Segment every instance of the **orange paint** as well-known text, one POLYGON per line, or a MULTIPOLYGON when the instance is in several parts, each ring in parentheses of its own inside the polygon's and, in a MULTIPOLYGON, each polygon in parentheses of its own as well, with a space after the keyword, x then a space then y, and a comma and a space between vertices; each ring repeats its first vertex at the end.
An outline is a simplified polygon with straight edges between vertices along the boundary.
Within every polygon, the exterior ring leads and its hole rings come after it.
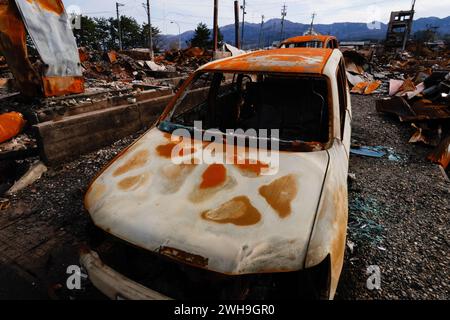
POLYGON ((299 36, 287 39, 282 42, 281 45, 295 43, 301 43, 313 41, 321 42, 324 44, 324 48, 325 47, 327 43, 331 41, 336 39, 335 37, 326 35, 309 35, 305 36, 299 36))
POLYGON ((9 113, 0 114, 0 143, 4 142, 18 135, 22 130, 26 123, 21 113, 14 112, 9 113))
POLYGON ((142 150, 138 152, 130 159, 123 165, 118 168, 113 174, 114 177, 116 177, 124 174, 131 170, 137 169, 143 167, 147 162, 149 158, 149 154, 148 150, 142 150))
POLYGON ((368 85, 365 89, 364 94, 367 95, 371 94, 376 90, 382 85, 382 82, 380 81, 373 81, 368 84, 368 85))
POLYGON ((279 49, 254 52, 236 57, 231 59, 219 60, 204 67, 203 71, 214 71, 218 70, 226 72, 269 72, 292 73, 322 74, 325 66, 333 51, 332 49, 300 48, 288 48, 284 49, 279 49))
POLYGON ((167 158, 171 158, 172 156, 173 149, 178 145, 174 143, 169 143, 167 144, 158 146, 156 149, 156 150, 161 157, 167 158))
POLYGON ((41 8, 59 15, 63 14, 64 10, 64 7, 61 0, 27 0, 30 4, 34 2, 36 2, 39 6, 41 8))
POLYGON ((260 222, 262 217, 260 213, 251 203, 248 197, 244 196, 240 196, 233 199, 225 203, 218 208, 202 213, 202 218, 205 220, 222 224, 233 224, 239 226, 249 226, 254 225, 260 222))
POLYGON ((209 166, 205 172, 203 173, 202 178, 203 180, 200 186, 200 189, 205 189, 217 187, 225 183, 227 176, 227 171, 224 165, 220 164, 214 164, 209 166))
POLYGON ((84 77, 43 77, 42 79, 43 81, 44 93, 46 97, 60 96, 72 94, 78 94, 84 92, 84 77))
POLYGON ((291 202, 296 198, 298 191, 298 186, 297 179, 295 175, 289 175, 276 180, 269 185, 261 187, 259 191, 260 193, 266 200, 275 211, 279 214, 280 218, 285 218, 291 214, 291 202))

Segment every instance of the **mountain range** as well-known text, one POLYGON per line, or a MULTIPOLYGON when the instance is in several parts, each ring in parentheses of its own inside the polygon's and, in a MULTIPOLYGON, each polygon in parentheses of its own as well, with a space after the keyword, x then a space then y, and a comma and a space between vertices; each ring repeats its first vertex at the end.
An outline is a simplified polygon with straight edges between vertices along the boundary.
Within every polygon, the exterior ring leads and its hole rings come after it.
MULTIPOLYGON (((366 23, 343 22, 345 23, 321 24, 314 25, 314 30, 322 34, 330 34, 335 36, 341 41, 354 41, 371 40, 376 41, 385 39, 387 30, 387 24, 379 22, 373 24, 370 29, 366 23)), ((262 30, 262 43, 266 46, 271 45, 274 41, 278 41, 282 38, 284 39, 302 34, 309 29, 310 25, 285 20, 283 36, 281 33, 281 19, 271 19, 264 23, 262 30)), ((450 34, 450 16, 442 19, 436 17, 422 18, 415 20, 413 26, 413 33, 427 29, 430 27, 436 27, 438 32, 441 36, 450 34)), ((249 23, 245 23, 245 29, 244 44, 245 48, 253 48, 258 47, 260 34, 261 24, 249 23)), ((235 42, 234 24, 221 27, 220 30, 224 37, 225 42, 232 44, 235 42)), ((179 39, 179 35, 165 35, 161 38, 167 47, 176 45, 179 39)), ((190 30, 181 34, 181 42, 183 46, 193 37, 194 31, 190 30)))

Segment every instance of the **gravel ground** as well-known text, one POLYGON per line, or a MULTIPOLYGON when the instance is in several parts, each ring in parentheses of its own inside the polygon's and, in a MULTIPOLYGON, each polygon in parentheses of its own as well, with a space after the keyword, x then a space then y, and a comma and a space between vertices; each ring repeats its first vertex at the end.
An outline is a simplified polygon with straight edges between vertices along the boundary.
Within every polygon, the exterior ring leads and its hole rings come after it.
MULTIPOLYGON (((384 158, 380 159, 352 156, 350 172, 356 176, 350 183, 350 223, 347 255, 337 298, 341 300, 368 299, 449 299, 449 238, 450 186, 445 181, 438 167, 424 159, 430 150, 425 147, 407 144, 412 129, 392 119, 377 114, 375 110, 374 97, 353 96, 353 139, 355 143, 368 146, 384 146, 401 159, 394 161, 384 158), (381 289, 369 291, 366 286, 368 266, 379 266, 381 273, 381 289)), ((39 181, 10 200, 13 208, 27 208, 30 218, 20 220, 15 228, 29 229, 39 223, 54 230, 64 230, 64 237, 70 237, 70 244, 51 247, 52 264, 47 260, 44 266, 53 269, 52 273, 47 270, 43 275, 58 273, 50 279, 40 279, 33 283, 36 294, 18 292, 15 297, 45 298, 49 286, 64 281, 65 267, 77 261, 76 247, 88 239, 90 221, 83 207, 82 199, 89 183, 98 171, 122 149, 132 142, 138 135, 121 140, 112 146, 86 156, 58 168, 53 168, 39 181)), ((3 271, 0 259, 0 283, 5 284, 0 291, 0 298, 8 298, 10 288, 17 288, 16 277, 10 275, 11 270, 3 271)), ((75 295, 79 299, 102 298, 98 293, 88 290, 75 295)), ((28 271, 37 278, 42 277, 35 272, 28 271)))
POLYGON ((395 119, 377 114, 374 105, 374 98, 370 97, 353 96, 353 137, 354 143, 367 146, 385 146, 400 160, 392 161, 387 158, 377 159, 355 156, 351 157, 350 172, 356 175, 356 180, 350 183, 350 211, 349 243, 354 245, 353 253, 348 250, 338 296, 341 299, 449 299, 449 265, 450 260, 449 249, 450 185, 445 181, 439 168, 425 159, 431 149, 407 143, 413 132, 409 125, 401 124, 395 119), (367 290, 367 268, 372 265, 379 266, 381 273, 381 290, 367 290))

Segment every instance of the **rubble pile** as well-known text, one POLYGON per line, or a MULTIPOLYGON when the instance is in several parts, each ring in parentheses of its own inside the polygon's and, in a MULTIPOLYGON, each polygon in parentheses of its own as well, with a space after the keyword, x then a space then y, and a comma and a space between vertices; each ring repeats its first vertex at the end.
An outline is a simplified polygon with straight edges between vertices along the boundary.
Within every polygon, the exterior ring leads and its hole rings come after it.
POLYGON ((4 74, 3 73, 8 71, 8 68, 6 60, 3 56, 0 55, 0 75, 4 74))
POLYGON ((374 47, 357 51, 353 50, 342 50, 345 60, 347 77, 353 94, 379 94, 380 98, 375 105, 378 112, 396 116, 400 122, 411 124, 414 133, 409 141, 411 143, 419 143, 436 148, 429 156, 430 160, 438 164, 445 170, 449 171, 450 154, 450 51, 444 49, 438 50, 432 50, 420 44, 412 44, 408 47, 409 51, 399 52, 387 52, 382 49, 378 50, 374 47))
POLYGON ((429 157, 430 160, 442 166, 443 170, 448 170, 450 161, 450 74, 449 70, 440 70, 435 71, 422 82, 418 84, 412 79, 408 78, 405 80, 390 80, 390 86, 389 93, 391 97, 377 100, 376 106, 377 112, 389 114, 396 116, 402 122, 409 123, 416 130, 409 142, 412 143, 420 143, 437 148, 429 157))
POLYGON ((174 50, 168 51, 164 54, 155 58, 155 62, 163 64, 169 66, 173 66, 177 71, 182 72, 188 72, 193 71, 203 65, 211 61, 213 57, 211 52, 205 50, 197 47, 194 47, 183 50, 174 50))
POLYGON ((147 56, 148 52, 137 50, 130 50, 119 52, 114 51, 106 52, 91 51, 86 48, 80 48, 79 51, 81 62, 84 69, 84 75, 86 79, 93 80, 128 82, 130 83, 135 81, 152 82, 152 79, 159 78, 171 78, 178 77, 191 72, 212 59, 212 54, 200 48, 193 48, 182 50, 174 50, 168 51, 161 55, 155 57, 152 62, 147 56))
POLYGON ((114 51, 106 52, 90 51, 85 48, 79 48, 81 62, 84 69, 84 76, 88 79, 95 79, 109 81, 114 81, 131 82, 135 80, 142 80, 146 77, 145 70, 145 65, 125 54, 118 53, 114 51))

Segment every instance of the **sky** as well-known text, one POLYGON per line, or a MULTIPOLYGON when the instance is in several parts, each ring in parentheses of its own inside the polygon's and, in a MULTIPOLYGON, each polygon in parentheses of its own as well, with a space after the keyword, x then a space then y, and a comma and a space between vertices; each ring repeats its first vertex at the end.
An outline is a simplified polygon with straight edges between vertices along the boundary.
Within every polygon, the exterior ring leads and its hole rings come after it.
MULTIPOLYGON (((246 22, 260 23, 263 14, 266 21, 273 18, 280 18, 282 6, 286 3, 287 9, 286 19, 295 22, 310 23, 312 12, 317 14, 315 21, 320 24, 329 24, 335 22, 370 22, 375 21, 388 22, 391 11, 406 10, 412 7, 412 0, 293 0, 246 0, 246 22)), ((212 28, 213 19, 213 0, 150 0, 152 19, 152 25, 156 25, 165 34, 175 34, 194 29, 199 22, 203 22, 212 28)), ((73 12, 72 6, 77 6, 84 15, 94 17, 98 16, 109 17, 116 15, 115 6, 116 0, 63 0, 68 12, 73 12)), ((427 0, 416 0, 416 18, 433 16, 443 18, 450 15, 450 0, 431 1, 427 0)), ((146 21, 146 10, 142 4, 147 0, 119 0, 124 6, 120 7, 121 14, 134 17, 140 22, 146 21)), ((219 0, 219 25, 222 26, 234 23, 234 0, 219 0)), ((240 19, 242 19, 242 11, 240 11, 240 19)), ((244 0, 239 0, 241 6, 244 0)))

